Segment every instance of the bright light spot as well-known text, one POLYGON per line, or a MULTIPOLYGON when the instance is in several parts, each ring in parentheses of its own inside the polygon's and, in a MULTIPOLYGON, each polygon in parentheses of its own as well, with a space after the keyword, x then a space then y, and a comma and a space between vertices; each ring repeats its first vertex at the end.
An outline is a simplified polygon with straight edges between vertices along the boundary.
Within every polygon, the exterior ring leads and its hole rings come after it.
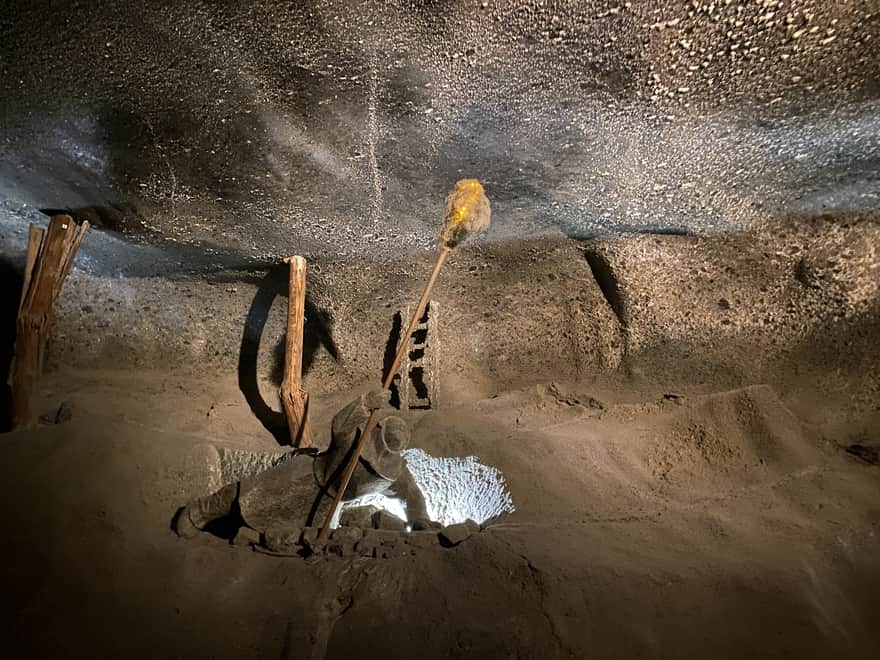
MULTIPOLYGON (((445 525, 454 524, 470 519, 481 524, 500 515, 516 511, 510 493, 502 475, 496 468, 482 464, 476 457, 434 457, 420 449, 408 449, 402 452, 413 478, 423 495, 430 519, 445 525)), ((210 477, 210 490, 215 490, 229 483, 258 474, 291 458, 292 452, 267 453, 219 448, 217 452, 219 460, 210 477)), ((333 528, 338 526, 339 515, 343 509, 371 505, 390 513, 403 521, 407 520, 405 503, 399 499, 380 494, 372 494, 345 503, 339 509, 331 524, 333 528)))
MULTIPOLYGON (((474 456, 464 457, 434 457, 420 449, 409 449, 402 452, 412 476, 423 495, 430 519, 445 525, 455 524, 470 519, 480 524, 502 514, 515 511, 511 496, 502 475, 496 468, 482 464, 474 456)), ((405 505, 401 500, 380 494, 373 494, 345 503, 340 509, 371 505, 387 511, 402 520, 407 521, 405 505)), ((338 525, 339 513, 330 524, 334 528, 338 525)), ((411 526, 407 525, 407 531, 411 531, 411 526)))
POLYGON ((502 475, 496 468, 480 463, 476 457, 434 457, 420 449, 407 449, 403 453, 410 471, 425 499, 428 514, 431 519, 445 525, 457 523, 470 519, 480 524, 502 514, 516 511, 510 493, 502 475))

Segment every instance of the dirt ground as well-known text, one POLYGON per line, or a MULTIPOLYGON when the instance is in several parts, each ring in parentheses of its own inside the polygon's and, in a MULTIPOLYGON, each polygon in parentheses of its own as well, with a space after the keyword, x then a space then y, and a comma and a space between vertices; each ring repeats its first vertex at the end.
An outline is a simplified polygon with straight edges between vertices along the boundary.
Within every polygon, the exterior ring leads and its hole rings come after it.
POLYGON ((438 456, 474 455, 503 472, 518 510, 456 548, 425 551, 408 558, 305 561, 260 555, 207 534, 190 541, 176 538, 168 525, 177 506, 206 489, 206 443, 272 450, 232 384, 206 386, 158 375, 109 381, 107 374, 85 376, 64 395, 73 402, 73 420, 5 437, 2 478, 8 492, 7 535, 2 566, 10 609, 3 636, 19 657, 348 657, 368 651, 368 657, 702 657, 874 658, 880 648, 880 560, 878 467, 863 464, 797 417, 773 389, 763 385, 693 396, 629 390, 624 382, 535 386, 443 411, 423 413, 417 420, 414 444, 438 456), (190 417, 177 420, 185 396, 190 417), (213 405, 223 419, 203 413, 213 405))
MULTIPOLYGON (((169 527, 174 511, 189 499, 210 491, 213 447, 276 453, 280 447, 230 369, 198 375, 154 359, 136 369, 120 352, 114 369, 65 365, 64 342, 76 343, 78 318, 62 312, 53 370, 43 383, 42 408, 52 414, 65 401, 72 419, 2 436, 1 478, 7 491, 6 536, 0 568, 8 607, 1 626, 6 648, 16 657, 29 657, 444 658, 868 658, 880 655, 880 469, 844 451, 851 444, 878 445, 878 347, 876 222, 859 222, 817 221, 766 242, 750 237, 622 237, 592 243, 510 247, 462 255, 443 282, 445 391, 437 409, 411 412, 414 445, 437 457, 473 456, 502 472, 516 509, 455 548, 430 548, 396 560, 323 558, 316 562, 263 555, 208 534, 180 540, 169 527), (501 284, 512 306, 523 299, 522 281, 541 282, 541 293, 520 321, 508 304, 494 305, 501 284)), ((325 442, 331 414, 370 383, 356 358, 329 367, 318 359, 305 384, 315 392, 313 425, 325 442)), ((367 276, 335 309, 337 346, 344 355, 358 346, 345 329, 379 290, 402 298, 367 276)), ((368 341, 379 345, 381 320, 370 319, 368 341)), ((271 374, 259 369, 259 391, 272 391, 271 374)))

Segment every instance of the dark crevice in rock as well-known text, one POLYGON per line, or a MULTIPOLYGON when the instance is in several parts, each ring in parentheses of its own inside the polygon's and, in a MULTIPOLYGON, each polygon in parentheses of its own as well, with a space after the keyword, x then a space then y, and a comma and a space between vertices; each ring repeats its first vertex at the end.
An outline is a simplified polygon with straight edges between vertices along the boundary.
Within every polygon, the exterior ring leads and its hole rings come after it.
POLYGON ((610 264, 605 256, 593 250, 586 250, 585 257, 594 278, 603 296, 617 318, 622 330, 626 331, 627 325, 624 304, 617 278, 610 264))

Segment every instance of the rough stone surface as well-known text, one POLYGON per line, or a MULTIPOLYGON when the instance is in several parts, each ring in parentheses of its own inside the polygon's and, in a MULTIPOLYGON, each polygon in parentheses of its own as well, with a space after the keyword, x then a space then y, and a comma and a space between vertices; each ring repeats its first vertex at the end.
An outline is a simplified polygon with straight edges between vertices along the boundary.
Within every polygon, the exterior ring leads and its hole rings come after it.
POLYGON ((240 527, 232 543, 237 546, 248 546, 259 545, 261 541, 260 532, 257 531, 245 526, 240 527))
MULTIPOLYGON (((877 472, 834 446, 875 443, 877 424, 876 398, 866 403, 860 417, 844 418, 840 407, 876 382, 877 324, 843 317, 863 366, 848 367, 848 387, 834 393, 815 388, 839 384, 834 370, 849 357, 837 351, 826 358, 828 378, 796 380, 785 391, 762 383, 732 390, 720 374, 706 393, 692 380, 643 386, 625 373, 501 392, 496 398, 418 414, 418 444, 434 456, 475 456, 502 471, 518 507, 491 530, 447 551, 415 551, 414 556, 381 561, 337 559, 328 554, 315 555, 315 564, 242 552, 207 534, 193 544, 176 539, 166 525, 174 505, 205 492, 205 440, 235 420, 246 430, 253 417, 235 384, 220 398, 214 377, 197 382, 142 372, 97 375, 91 387, 47 373, 47 386, 74 395, 77 414, 70 424, 4 435, 3 484, 17 499, 8 509, 5 584, 28 601, 15 618, 5 618, 5 638, 14 657, 61 657, 74 646, 87 656, 105 656, 109 644, 125 657, 225 657, 232 648, 243 659, 303 654, 331 658, 356 657, 364 640, 386 633, 395 642, 388 653, 402 658, 493 657, 661 657, 672 648, 678 658, 741 658, 745 644, 782 658, 874 658, 880 633, 873 623, 878 589, 877 472), (100 636, 90 634, 94 621, 112 622, 100 636), (141 625, 154 616, 167 635, 141 625), (620 634, 624 618, 628 626, 651 634, 620 634), (603 401, 602 410, 589 407, 590 396, 603 401), (212 402, 221 414, 205 416, 212 402), (238 418, 222 414, 238 406, 238 418)), ((272 448, 271 436, 242 434, 252 448, 272 448)), ((724 292, 708 300, 726 299, 735 310, 736 298, 724 292)), ((813 339, 812 349, 829 340, 827 335, 813 339)))
POLYGON ((426 516, 429 520, 415 521, 413 528, 437 529, 465 518, 470 518, 480 522, 515 511, 511 494, 502 474, 497 470, 480 462, 475 456, 459 457, 435 457, 420 449, 409 449, 405 453, 408 468, 418 488, 425 494, 426 516))
POLYGON ((437 547, 439 543, 439 536, 437 532, 429 531, 413 531, 405 537, 406 543, 414 548, 423 549, 428 548, 437 547))
MULTIPOLYGON (((58 3, 36 0, 4 25, 0 58, 6 65, 2 82, 5 144, 0 161, 0 194, 37 208, 71 208, 112 234, 167 244, 167 258, 134 266, 140 269, 212 269, 218 261, 264 262, 289 254, 396 254, 433 245, 443 196, 455 180, 469 175, 484 177, 497 219, 490 238, 501 239, 559 231, 581 237, 611 230, 724 226, 754 214, 754 197, 732 190, 719 193, 719 181, 747 190, 764 187, 786 202, 788 188, 812 184, 811 171, 828 165, 827 186, 846 169, 872 172, 872 109, 847 117, 843 107, 878 98, 874 49, 879 29, 871 2, 823 3, 793 0, 774 12, 759 2, 684 3, 658 0, 619 4, 588 0, 561 3, 503 0, 488 3, 325 2, 232 4, 58 3), (39 34, 65 34, 65 58, 46 56, 39 34), (61 107, 52 102, 60 95, 77 103, 61 107), (841 146, 857 157, 842 160, 841 146)), ((98 268, 132 268, 119 258, 98 268)))
POLYGON ((356 549, 356 543, 350 542, 339 542, 331 540, 326 548, 326 552, 345 558, 354 556, 357 554, 356 549))
POLYGON ((363 529, 367 529, 372 527, 372 517, 379 509, 371 505, 366 506, 348 507, 340 512, 339 523, 339 527, 355 527, 363 529))
POLYGON ((300 541, 302 545, 310 547, 314 545, 320 532, 320 528, 314 527, 307 527, 302 529, 302 532, 300 537, 300 541))
POLYGON ((253 476, 265 471, 289 458, 290 454, 289 450, 256 452, 226 447, 217 447, 220 465, 219 486, 221 486, 253 476))
POLYGON ((375 555, 376 558, 385 559, 392 559, 406 557, 412 554, 410 548, 403 544, 397 544, 399 545, 389 546, 384 545, 376 548, 375 555))
POLYGON ((369 529, 364 531, 364 538, 377 544, 378 545, 395 545, 402 541, 402 534, 396 531, 384 529, 369 529))
POLYGON ((363 534, 362 530, 360 528, 350 527, 340 527, 332 531, 330 538, 334 542, 355 544, 357 542, 362 538, 363 534))
POLYGON ((358 542, 355 547, 355 554, 362 557, 374 557, 377 547, 377 543, 372 539, 365 538, 358 542))
POLYGON ((445 527, 438 533, 441 543, 447 546, 455 546, 471 537, 472 535, 480 532, 480 525, 471 520, 468 520, 462 523, 459 523, 445 527))
POLYGON ((290 526, 292 527, 273 528, 265 531, 265 544, 268 549, 277 552, 287 552, 295 550, 301 542, 303 531, 300 527, 290 526))
MULTIPOLYGON (((619 364, 622 342, 616 319, 597 288, 577 242, 556 236, 551 239, 461 247, 450 258, 433 296, 443 310, 442 323, 444 338, 436 358, 444 367, 436 396, 451 405, 459 400, 462 382, 490 397, 499 378, 514 378, 522 386, 537 378, 573 378, 588 372, 612 370, 619 364), (542 337, 542 360, 534 362, 534 337, 542 337), (529 362, 529 376, 509 367, 529 362), (468 326, 467 334, 452 330, 468 326)), ((242 381, 250 390, 261 391, 266 401, 274 401, 281 374, 280 348, 285 330, 286 269, 268 266, 255 277, 252 270, 224 270, 213 275, 207 285, 196 279, 170 280, 160 278, 112 279, 74 269, 61 299, 48 364, 88 368, 132 366, 142 368, 174 360, 181 372, 233 372, 242 369, 242 381), (100 325, 101 342, 93 341, 96 325, 100 325), (171 299, 185 304, 184 308, 169 308, 171 299), (138 305, 116 303, 135 299, 138 305)), ((332 259, 310 261, 309 310, 305 327, 307 372, 303 386, 316 397, 351 388, 374 378, 378 351, 387 343, 395 311, 417 299, 434 257, 417 253, 382 262, 332 259)), ((276 454, 261 458, 229 455, 226 479, 241 470, 264 469, 278 458, 276 454)))
POLYGON ((374 512, 371 519, 373 528, 379 530, 390 530, 396 532, 404 532, 406 527, 406 523, 396 516, 384 510, 379 510, 374 512))
MULTIPOLYGON (((806 659, 878 657, 880 572, 876 468, 849 460, 836 446, 875 446, 880 398, 877 231, 880 100, 878 2, 798 0, 533 0, 234 2, 67 2, 32 0, 4 4, 0 17, 0 266, 5 286, 21 275, 28 222, 46 222, 37 209, 68 208, 93 222, 60 300, 47 366, 70 379, 92 374, 91 394, 62 379, 52 397, 74 397, 75 419, 4 438, 1 482, 8 495, 0 580, 14 611, 0 623, 8 657, 358 658, 366 640, 393 639, 383 650, 389 658, 740 658, 751 654, 806 659), (280 257, 301 253, 309 258, 305 375, 316 415, 338 394, 378 380, 393 311, 414 302, 433 259, 443 196, 457 179, 480 176, 493 203, 495 223, 480 241, 452 254, 434 293, 443 311, 439 408, 419 416, 419 441, 436 456, 475 457, 502 470, 518 505, 510 520, 448 552, 422 552, 412 560, 327 567, 231 551, 220 538, 181 543, 166 528, 173 507, 205 492, 206 453, 192 446, 223 435, 245 449, 272 451, 287 278, 280 257)), ((3 368, 14 338, 0 326, 3 368)))
POLYGON ((763 381, 781 363, 796 361, 801 372, 822 359, 819 350, 839 353, 844 368, 853 338, 845 329, 848 320, 856 321, 874 311, 880 285, 880 258, 875 247, 880 244, 880 222, 877 217, 855 213, 840 217, 793 218, 766 231, 704 237, 664 236, 615 237, 585 244, 587 258, 609 304, 615 313, 625 340, 623 366, 637 376, 650 373, 665 379, 686 374, 702 380, 725 372, 733 385, 763 381), (804 354, 795 347, 808 343, 815 345, 812 354, 804 354), (745 353, 753 357, 746 362, 737 357, 745 353))
MULTIPOLYGON (((791 343, 824 336, 828 350, 847 355, 843 327, 869 310, 877 277, 876 245, 880 240, 877 214, 854 213, 842 218, 789 218, 769 223, 765 231, 713 236, 624 236, 586 241, 559 240, 488 246, 479 251, 464 250, 453 255, 435 294, 442 306, 444 341, 439 348, 445 375, 438 385, 440 399, 450 405, 460 402, 464 383, 479 398, 493 396, 499 378, 518 388, 537 381, 566 380, 631 368, 634 356, 646 358, 633 375, 657 370, 720 368, 731 375, 733 385, 769 377, 779 360, 789 359, 791 343), (724 357, 736 343, 757 357, 749 366, 724 357), (541 337, 541 360, 534 361, 535 337, 541 337), (698 365, 694 356, 717 356, 698 365)), ((242 341, 242 320, 259 290, 252 283, 239 283, 236 294, 218 293, 217 287, 150 279, 127 282, 125 296, 111 290, 124 284, 74 270, 65 288, 50 349, 50 365, 66 365, 78 368, 154 364, 173 358, 182 368, 227 372, 237 369, 242 341), (101 323, 101 342, 93 341, 96 318, 82 307, 112 310, 101 323), (111 304, 108 300, 140 300, 140 307, 111 304), (186 301, 184 310, 168 308, 167 300, 186 301)), ((430 257, 380 264, 334 261, 314 265, 321 271, 309 285, 317 307, 333 314, 333 326, 321 326, 316 311, 306 333, 320 340, 309 349, 313 359, 304 385, 317 398, 374 379, 376 350, 387 342, 394 309, 418 297, 419 279, 412 274, 429 272, 430 257), (346 363, 337 362, 328 346, 346 363)), ((284 329, 283 296, 287 278, 273 276, 263 287, 274 299, 261 340, 263 346, 278 346, 284 329)), ((253 386, 270 402, 276 389, 271 374, 280 372, 278 354, 266 349, 254 353, 253 386)), ((224 481, 244 458, 230 455, 224 481)), ((278 460, 267 454, 263 464, 278 460)))

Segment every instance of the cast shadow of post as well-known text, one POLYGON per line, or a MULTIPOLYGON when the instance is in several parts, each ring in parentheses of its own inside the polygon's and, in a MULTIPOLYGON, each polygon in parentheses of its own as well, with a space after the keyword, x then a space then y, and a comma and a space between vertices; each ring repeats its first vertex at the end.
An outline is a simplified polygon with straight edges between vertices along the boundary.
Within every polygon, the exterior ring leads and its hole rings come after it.
MULTIPOLYGON (((277 297, 288 297, 289 268, 285 263, 271 267, 259 284, 246 318, 239 354, 238 373, 239 387, 253 413, 280 445, 292 444, 285 415, 268 404, 261 395, 258 380, 258 357, 261 340, 271 307, 277 297)), ((305 303, 305 319, 303 337, 303 375, 307 374, 318 351, 323 346, 336 361, 340 355, 331 333, 331 320, 326 312, 317 308, 307 295, 305 303)), ((284 346, 285 340, 283 336, 273 352, 273 380, 280 384, 279 374, 283 374, 284 346)))

